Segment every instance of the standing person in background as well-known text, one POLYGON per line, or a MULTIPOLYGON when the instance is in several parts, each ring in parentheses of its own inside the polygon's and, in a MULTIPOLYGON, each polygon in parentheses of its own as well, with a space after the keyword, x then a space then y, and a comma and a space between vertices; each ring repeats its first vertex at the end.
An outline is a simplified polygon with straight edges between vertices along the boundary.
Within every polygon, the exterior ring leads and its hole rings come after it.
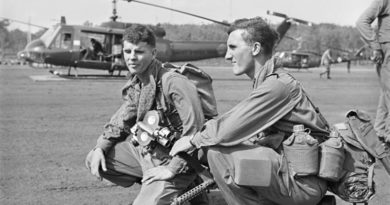
POLYGON ((331 63, 334 61, 331 55, 331 51, 332 50, 328 49, 323 53, 321 60, 321 65, 326 67, 325 68, 326 70, 324 72, 320 73, 320 78, 322 78, 322 75, 326 74, 327 75, 327 79, 331 79, 330 75, 331 63))
POLYGON ((379 137, 388 142, 390 142, 390 120, 389 116, 390 102, 390 5, 389 0, 373 0, 369 7, 362 13, 356 23, 357 28, 365 41, 368 42, 373 51, 373 60, 376 64, 376 66, 380 80, 380 93, 376 116, 375 125, 374 127, 379 137), (378 25, 378 29, 376 32, 370 25, 377 19, 378 25))

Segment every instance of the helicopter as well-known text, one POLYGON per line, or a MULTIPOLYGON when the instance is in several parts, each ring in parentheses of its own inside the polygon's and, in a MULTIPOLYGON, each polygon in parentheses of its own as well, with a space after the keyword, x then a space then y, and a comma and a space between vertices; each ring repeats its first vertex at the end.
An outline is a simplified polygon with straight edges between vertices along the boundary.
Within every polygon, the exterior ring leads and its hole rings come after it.
MULTIPOLYGON (((286 39, 290 39, 298 42, 298 45, 296 49, 288 51, 278 51, 273 55, 279 58, 279 63, 286 68, 296 69, 300 70, 301 69, 306 69, 313 68, 321 66, 321 62, 322 54, 317 52, 306 50, 302 50, 302 45, 303 41, 302 37, 298 37, 298 38, 290 36, 285 36, 286 39)), ((355 52, 350 50, 347 50, 329 46, 324 44, 324 47, 331 49, 334 60, 332 64, 347 62, 349 64, 351 61, 358 60, 360 55, 368 45, 364 45, 355 52)), ((285 19, 288 18, 285 14, 283 14, 276 12, 267 12, 267 14, 283 18, 285 19)), ((295 22, 309 26, 315 25, 313 23, 296 19, 295 22)))
MULTIPOLYGON (((27 44, 24 50, 18 53, 18 56, 31 63, 34 62, 59 66, 64 66, 68 67, 68 75, 70 75, 71 68, 75 69, 77 76, 77 68, 82 68, 103 70, 107 70, 111 76, 115 71, 119 71, 118 76, 122 70, 127 70, 121 55, 122 51, 121 41, 125 28, 130 26, 132 23, 117 22, 116 5, 117 1, 113 0, 113 16, 110 17, 111 21, 102 23, 101 26, 95 27, 76 25, 70 25, 66 24, 65 17, 62 17, 60 23, 50 28, 38 39, 34 40, 27 44), (93 42, 100 44, 101 52, 94 53, 92 46, 93 42)), ((226 49, 225 41, 171 41, 164 38, 165 34, 165 30, 158 26, 150 26, 156 36, 157 59, 164 62, 190 61, 224 56, 226 49)), ((214 21, 226 26, 229 25, 222 22, 214 21)))
POLYGON ((317 53, 312 52, 308 51, 300 51, 295 50, 291 51, 286 51, 278 52, 275 54, 280 60, 282 66, 286 68, 308 69, 309 68, 315 67, 319 67, 321 62, 321 57, 322 56, 317 53))
MULTIPOLYGON (((286 68, 299 69, 297 70, 319 67, 321 66, 321 61, 322 55, 318 53, 309 51, 304 51, 295 50, 291 51, 286 51, 276 52, 275 54, 280 60, 281 65, 286 68)), ((342 50, 338 48, 328 47, 334 51, 339 51, 334 53, 338 55, 334 55, 334 60, 331 64, 344 63, 348 63, 348 65, 351 61, 360 60, 360 54, 368 47, 365 45, 360 48, 354 53, 352 51, 342 50)))
MULTIPOLYGON (((24 59, 29 62, 34 62, 68 67, 68 75, 71 75, 71 68, 75 68, 76 76, 78 75, 77 68, 82 68, 103 70, 107 70, 110 75, 113 75, 114 71, 119 71, 118 76, 122 70, 127 70, 126 66, 122 58, 122 47, 121 42, 123 33, 125 28, 131 25, 131 23, 118 22, 116 12, 116 0, 113 0, 113 15, 110 17, 111 21, 103 23, 98 27, 92 27, 77 25, 67 25, 63 16, 60 23, 50 28, 39 38, 30 42, 23 51, 19 52, 19 57, 24 59), (100 52, 90 55, 94 51, 90 48, 92 41, 98 42, 101 48, 100 52)), ((156 44, 157 54, 156 58, 163 62, 172 62, 189 61, 221 57, 225 56, 226 50, 226 41, 171 41, 164 38, 165 34, 165 30, 158 26, 151 26, 156 36, 156 44)), ((289 17, 283 14, 285 19, 277 27, 281 40, 290 27, 292 21, 302 23, 306 23, 306 21, 289 17)), ((181 11, 154 4, 133 0, 124 0, 130 2, 135 2, 170 10, 181 13, 208 20, 212 22, 226 26, 230 26, 230 24, 181 11)))

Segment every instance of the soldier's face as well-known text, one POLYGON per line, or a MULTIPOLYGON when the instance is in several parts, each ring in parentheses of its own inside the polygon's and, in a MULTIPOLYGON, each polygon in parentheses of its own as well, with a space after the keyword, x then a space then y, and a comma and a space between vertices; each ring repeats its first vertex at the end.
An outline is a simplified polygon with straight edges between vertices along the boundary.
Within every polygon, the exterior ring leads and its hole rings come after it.
POLYGON ((123 51, 124 59, 129 70, 131 74, 140 74, 144 72, 148 67, 155 56, 156 52, 156 49, 149 45, 145 42, 139 42, 138 44, 134 44, 130 42, 126 41, 124 41, 123 46, 123 51))
POLYGON ((232 32, 229 35, 227 42, 227 51, 225 57, 226 60, 230 60, 233 66, 233 72, 235 75, 239 75, 246 74, 249 76, 253 73, 254 67, 254 61, 255 63, 254 57, 252 54, 252 45, 250 45, 244 40, 242 34, 246 31, 242 30, 236 30, 232 32))

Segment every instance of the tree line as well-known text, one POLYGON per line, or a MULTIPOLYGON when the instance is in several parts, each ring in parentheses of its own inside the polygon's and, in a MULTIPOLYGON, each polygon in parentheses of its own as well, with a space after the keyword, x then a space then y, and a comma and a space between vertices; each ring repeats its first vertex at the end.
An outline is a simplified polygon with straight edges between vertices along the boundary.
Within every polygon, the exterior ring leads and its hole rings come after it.
MULTIPOLYGON (((360 39, 360 35, 356 28, 351 26, 341 26, 333 24, 324 23, 311 26, 301 25, 292 25, 290 29, 285 36, 276 49, 278 51, 300 50, 318 53, 322 53, 329 48, 340 51, 342 50, 351 52, 355 52, 364 45, 363 41, 360 39)), ((190 24, 181 25, 161 24, 161 25, 167 32, 166 38, 172 40, 210 40, 225 41, 227 38, 227 27, 221 25, 215 24, 196 25, 190 24)), ((272 26, 276 28, 277 24, 272 26)))
MULTIPOLYGON (((333 24, 324 23, 311 26, 301 25, 292 25, 285 37, 278 46, 276 50, 280 51, 287 50, 296 50, 296 49, 318 53, 321 53, 328 48, 347 50, 352 52, 357 50, 364 45, 356 28, 351 26, 341 26, 333 24)), ((167 31, 165 38, 174 41, 226 41, 227 37, 227 27, 217 24, 204 24, 200 25, 194 24, 183 24, 179 25, 175 24, 163 23, 165 24, 158 24, 167 31)), ((28 33, 18 29, 12 30, 8 30, 9 22, 4 20, 0 22, 0 47, 3 52, 14 53, 24 49, 27 43, 28 33)), ((45 30, 41 30, 30 35, 32 40, 40 37, 45 30)))

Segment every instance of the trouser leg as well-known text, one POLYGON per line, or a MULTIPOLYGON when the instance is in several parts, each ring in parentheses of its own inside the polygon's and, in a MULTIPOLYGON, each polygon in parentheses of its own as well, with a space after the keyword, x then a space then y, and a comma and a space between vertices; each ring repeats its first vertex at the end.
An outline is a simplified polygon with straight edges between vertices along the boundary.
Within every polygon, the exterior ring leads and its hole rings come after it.
POLYGON ((229 157, 226 153, 226 149, 218 147, 210 148, 207 156, 210 169, 213 174, 215 180, 226 202, 230 205, 237 205, 241 204, 250 205, 254 205, 261 204, 257 195, 255 191, 249 187, 242 187, 238 185, 234 182, 234 167, 233 163, 229 157))
POLYGON ((386 136, 384 137, 390 138, 390 121, 389 117, 390 101, 390 43, 385 43, 381 45, 384 55, 384 60, 381 66, 380 73, 380 83, 381 89, 380 96, 378 104, 377 114, 375 124, 375 129, 379 135, 386 136))
MULTIPOLYGON (((191 184, 192 186, 197 175, 194 171, 190 170, 184 173, 178 174, 172 179, 164 181, 156 181, 149 184, 142 184, 141 189, 139 193, 133 203, 133 205, 142 205, 146 204, 157 205, 170 205, 173 201, 173 199, 179 196, 184 193, 188 189, 191 184)), ((149 152, 146 151, 142 152, 142 156, 140 159, 140 163, 143 171, 159 166, 165 166, 169 164, 169 150, 157 144, 153 151, 149 152)), ((207 204, 207 198, 202 201, 201 198, 197 198, 199 205, 204 204, 205 200, 207 204)))
POLYGON ((106 172, 100 171, 101 176, 105 179, 113 183, 124 187, 128 187, 136 183, 140 183, 142 176, 142 170, 140 162, 140 151, 138 147, 134 147, 130 142, 124 140, 124 142, 117 143, 114 147, 113 146, 110 150, 106 155, 106 164, 107 170, 106 172))
POLYGON ((383 89, 381 89, 380 92, 377 109, 375 123, 374 127, 376 132, 378 136, 383 136, 386 127, 386 123, 385 122, 388 117, 388 110, 385 103, 385 99, 383 89))
MULTIPOLYGON (((165 158, 169 156, 167 150, 162 149, 157 153, 152 153, 145 152, 141 146, 136 147, 131 143, 127 141, 117 143, 114 147, 113 146, 106 155, 106 164, 107 170, 106 172, 100 171, 101 176, 105 179, 115 184, 125 187, 129 187, 135 183, 139 183, 141 184, 141 190, 132 204, 135 205, 145 205, 143 204, 152 205, 168 205, 172 203, 173 199, 182 194, 193 182, 196 177, 196 172, 190 172, 176 175, 172 180, 164 181, 156 181, 148 185, 140 183, 143 176, 143 171, 161 165, 165 165, 169 162, 165 158)), ((207 196, 203 195, 190 204, 206 204, 207 202, 207 196), (205 199, 201 197, 206 197, 205 199)))
POLYGON ((180 174, 170 180, 166 181, 155 181, 149 184, 143 184, 139 193, 135 200, 134 199, 133 205, 169 205, 172 203, 173 199, 184 193, 187 187, 192 183, 196 176, 196 173, 190 173, 188 174, 180 174))
POLYGON ((232 153, 241 149, 240 145, 233 147, 217 147, 209 149, 208 157, 210 168, 218 185, 226 200, 230 204, 247 204, 251 205, 258 204, 312 205, 318 203, 324 195, 326 191, 326 182, 314 176, 302 177, 296 179, 289 175, 288 168, 281 155, 280 155, 270 148, 264 147, 253 147, 253 153, 256 156, 262 155, 267 157, 271 163, 271 170, 268 171, 269 174, 263 174, 268 172, 259 168, 259 176, 270 177, 270 185, 266 187, 254 186, 241 186, 235 183, 234 178, 234 170, 237 168, 232 157, 232 153))

